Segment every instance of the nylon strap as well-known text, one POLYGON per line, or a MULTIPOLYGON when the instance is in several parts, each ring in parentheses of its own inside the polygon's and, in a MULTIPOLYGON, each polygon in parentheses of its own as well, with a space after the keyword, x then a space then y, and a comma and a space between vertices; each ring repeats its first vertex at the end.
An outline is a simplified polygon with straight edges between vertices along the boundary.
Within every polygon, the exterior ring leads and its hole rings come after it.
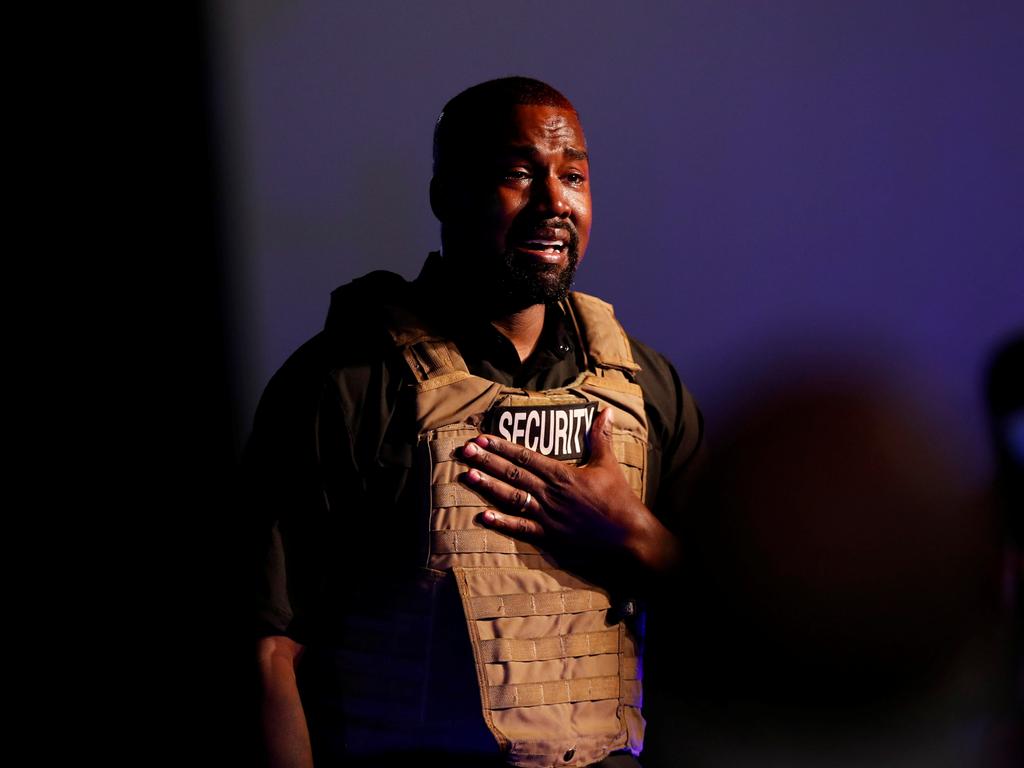
POLYGON ((457 449, 462 447, 471 437, 468 436, 460 438, 452 438, 448 437, 432 439, 429 444, 432 462, 437 463, 457 460, 455 453, 457 449))
POLYGON ((622 681, 622 693, 621 700, 624 705, 641 708, 643 698, 641 681, 636 679, 627 679, 622 681))
POLYGON ((418 382, 422 383, 443 377, 449 377, 453 374, 468 374, 468 369, 464 360, 453 342, 446 340, 425 339, 406 347, 405 352, 406 359, 418 382))
POLYGON ((640 660, 635 656, 623 656, 620 661, 620 678, 627 681, 636 681, 640 679, 640 660))
POLYGON ((634 468, 630 468, 635 471, 626 473, 628 483, 631 489, 639 498, 643 499, 644 489, 642 486, 642 482, 640 478, 639 471, 634 468))
POLYGON ((617 628, 605 631, 559 635, 554 637, 519 639, 506 638, 481 641, 479 645, 480 659, 486 663, 537 661, 615 653, 619 652, 619 632, 617 628))
POLYGON ((517 540, 500 533, 483 529, 445 529, 431 531, 431 552, 445 554, 481 552, 511 554, 541 554, 541 550, 529 543, 517 540))
POLYGON ((642 397, 642 391, 639 385, 630 382, 625 378, 625 374, 614 369, 603 371, 609 375, 586 374, 579 385, 585 392, 588 386, 600 389, 608 389, 625 394, 642 397))
POLYGON ((632 376, 641 369, 633 359, 629 342, 625 332, 615 319, 613 309, 611 305, 595 297, 572 291, 569 295, 569 303, 585 340, 588 353, 599 366, 615 368, 626 372, 632 376))
POLYGON ((468 611, 470 618, 479 619, 539 615, 550 615, 582 612, 610 608, 609 596, 598 592, 587 590, 562 590, 564 591, 490 596, 479 596, 470 598, 468 611))
POLYGON ((434 508, 468 506, 487 506, 486 502, 476 493, 460 483, 443 483, 432 486, 432 504, 434 508))
POLYGON ((603 676, 605 677, 582 678, 535 683, 488 686, 488 704, 491 709, 505 709, 515 707, 524 707, 619 698, 619 680, 617 676, 603 676))
POLYGON ((613 441, 613 448, 616 459, 621 463, 638 468, 643 467, 646 456, 646 451, 645 447, 637 443, 621 441, 613 441))

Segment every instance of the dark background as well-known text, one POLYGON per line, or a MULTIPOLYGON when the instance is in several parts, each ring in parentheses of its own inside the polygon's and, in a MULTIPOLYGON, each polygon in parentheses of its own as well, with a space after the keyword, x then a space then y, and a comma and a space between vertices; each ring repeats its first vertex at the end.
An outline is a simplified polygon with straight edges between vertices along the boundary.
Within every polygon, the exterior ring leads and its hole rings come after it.
MULTIPOLYGON (((173 645, 169 663, 144 687, 187 692, 155 726, 166 735, 145 748, 181 747, 199 764, 252 758, 248 713, 253 691, 240 650, 245 639, 237 574, 242 519, 231 504, 232 471, 262 387, 291 351, 321 327, 330 289, 373 268, 389 268, 411 278, 439 236, 427 202, 432 125, 444 101, 469 84, 512 73, 539 77, 565 92, 580 110, 591 154, 596 227, 576 286, 613 302, 627 329, 670 357, 701 404, 712 436, 728 441, 746 405, 772 387, 830 376, 867 390, 884 380, 884 407, 842 411, 899 417, 908 408, 927 425, 905 444, 942 454, 928 469, 951 468, 950 494, 986 495, 994 463, 983 397, 983 374, 994 348, 1024 323, 1024 82, 1024 8, 1017 2, 816 2, 552 3, 236 2, 191 5, 167 21, 155 59, 169 86, 151 89, 160 99, 159 141, 141 133, 149 196, 129 202, 161 213, 155 227, 140 215, 145 279, 112 328, 130 311, 145 335, 120 353, 134 371, 135 350, 152 359, 155 373, 123 398, 146 418, 125 428, 159 444, 141 455, 141 482, 157 510, 154 539, 171 548, 173 589, 156 630, 173 645)), ((922 735, 894 737, 899 745, 952 739, 966 752, 988 750, 990 668, 981 663, 937 661, 963 678, 981 678, 981 706, 916 725, 922 735)), ((704 739, 705 764, 739 764, 730 749, 704 739)), ((941 710, 963 682, 915 696, 941 710)), ((932 522, 915 516, 895 527, 906 542, 932 522)), ((940 558, 915 572, 926 585, 949 563, 940 558)), ((987 559, 974 550, 947 553, 964 568, 987 559)), ((728 718, 710 732, 724 744, 738 736, 728 718)), ((782 528, 776 543, 782 556, 802 541, 782 528)), ((944 543, 957 539, 956 516, 939 528, 944 543)), ((927 610, 908 626, 916 632, 936 614, 927 610)), ((680 721, 693 722, 693 701, 684 700, 680 721)), ((897 669, 902 657, 877 637, 897 669)), ((788 678, 776 675, 766 683, 782 691, 788 678)), ((852 588, 860 604, 878 595, 852 588)), ((744 729, 764 713, 753 705, 744 729)), ((828 535, 828 517, 810 533, 828 535)), ((978 595, 974 584, 956 606, 978 595)), ((733 542, 734 527, 716 534, 733 542)))
POLYGON ((445 101, 468 84, 511 73, 539 77, 564 91, 581 112, 592 158, 595 229, 576 287, 611 300, 627 328, 672 359, 713 426, 751 374, 794 352, 847 351, 885 366, 952 423, 974 477, 984 478, 990 463, 979 376, 992 346, 1024 319, 1024 11, 1018 2, 682 2, 678 3, 542 2, 273 2, 247 0, 213 4, 213 85, 231 255, 227 277, 237 436, 246 434, 257 397, 275 368, 323 323, 330 289, 373 268, 387 268, 412 278, 439 235, 427 201, 432 125, 445 101))

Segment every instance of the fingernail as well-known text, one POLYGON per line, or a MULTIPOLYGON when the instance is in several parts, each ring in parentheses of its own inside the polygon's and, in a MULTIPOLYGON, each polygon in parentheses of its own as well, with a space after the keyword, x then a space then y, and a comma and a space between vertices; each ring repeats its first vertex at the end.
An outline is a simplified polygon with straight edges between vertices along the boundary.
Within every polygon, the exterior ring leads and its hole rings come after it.
POLYGON ((477 454, 478 450, 477 446, 472 443, 467 443, 469 444, 465 445, 463 451, 465 456, 473 456, 477 454))
POLYGON ((475 437, 475 442, 479 445, 485 448, 489 447, 490 443, 487 437, 481 436, 476 438, 475 437))
POLYGON ((475 470, 470 470, 466 476, 468 481, 472 483, 477 483, 480 481, 480 477, 479 473, 475 470))
POLYGON ((491 511, 485 511, 482 515, 483 521, 490 523, 494 522, 496 518, 494 513, 491 511))

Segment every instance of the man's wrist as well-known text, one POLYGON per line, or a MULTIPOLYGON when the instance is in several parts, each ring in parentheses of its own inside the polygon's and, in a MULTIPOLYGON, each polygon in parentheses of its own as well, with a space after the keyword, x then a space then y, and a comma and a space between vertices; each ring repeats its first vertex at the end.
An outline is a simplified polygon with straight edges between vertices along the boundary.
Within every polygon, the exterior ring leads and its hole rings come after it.
POLYGON ((627 541, 625 549, 643 576, 657 576, 671 573, 678 568, 681 557, 681 549, 678 539, 644 505, 640 505, 634 518, 637 524, 627 541))

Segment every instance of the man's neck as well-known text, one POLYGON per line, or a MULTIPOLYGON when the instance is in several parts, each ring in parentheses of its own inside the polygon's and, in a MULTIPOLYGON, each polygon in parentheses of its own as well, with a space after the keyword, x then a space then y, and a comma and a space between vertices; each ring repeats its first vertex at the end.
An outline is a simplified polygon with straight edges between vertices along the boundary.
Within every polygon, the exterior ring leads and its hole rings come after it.
MULTIPOLYGON (((523 308, 511 310, 492 302, 484 308, 484 312, 477 316, 478 321, 488 322, 511 341, 517 352, 521 362, 525 362, 535 350, 542 334, 546 316, 546 306, 542 303, 530 305, 523 308)), ((465 289, 472 291, 472 285, 475 278, 451 266, 451 258, 442 255, 439 262, 435 263, 435 269, 447 271, 447 285, 458 286, 468 278, 470 282, 465 289)))
POLYGON ((492 325, 512 342, 517 351, 521 362, 527 360, 536 348, 544 327, 546 308, 544 304, 535 304, 507 315, 491 320, 492 325))

